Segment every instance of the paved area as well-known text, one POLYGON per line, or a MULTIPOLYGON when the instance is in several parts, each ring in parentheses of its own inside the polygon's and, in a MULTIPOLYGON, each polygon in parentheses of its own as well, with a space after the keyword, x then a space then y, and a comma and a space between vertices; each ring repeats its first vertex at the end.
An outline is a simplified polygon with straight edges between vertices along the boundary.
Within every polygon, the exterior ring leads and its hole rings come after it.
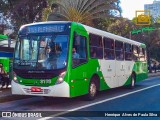
MULTIPOLYGON (((4 89, 0 89, 0 99, 4 97, 11 96, 12 96, 11 91, 11 84, 8 89, 4 88, 4 89)), ((153 77, 160 76, 160 72, 156 72, 158 73, 149 73, 148 77, 153 77)), ((0 87, 1 88, 1 84, 0 87)))
POLYGON ((10 87, 1 89, 1 84, 0 86, 0 98, 7 96, 10 96, 11 94, 11 85, 10 85, 8 86, 10 87))
MULTIPOLYGON (((160 79, 159 75, 158 77, 151 77, 148 79, 137 83, 134 89, 128 89, 127 87, 123 87, 109 90, 105 91, 99 92, 96 99, 93 101, 84 101, 83 97, 78 97, 70 99, 66 98, 54 98, 50 100, 50 102, 45 99, 43 99, 43 97, 38 96, 25 99, 18 99, 10 101, 9 99, 6 103, 6 101, 0 103, 0 107, 1 111, 5 111, 9 110, 14 112, 15 111, 24 111, 24 112, 28 111, 41 112, 43 117, 44 116, 50 117, 51 120, 54 116, 58 115, 62 115, 60 120, 69 120, 70 118, 62 118, 65 117, 63 114, 69 111, 74 111, 74 113, 77 112, 77 114, 71 115, 73 114, 68 114, 71 116, 75 118, 70 119, 77 120, 81 119, 88 120, 96 119, 99 120, 98 116, 102 116, 102 120, 107 119, 111 120, 116 117, 109 117, 104 118, 104 113, 106 110, 106 113, 111 112, 111 114, 120 111, 130 114, 130 112, 141 113, 147 112, 152 113, 159 114, 160 106, 159 102, 160 100, 159 94, 160 92, 160 79), (75 115, 81 117, 82 115, 82 118, 81 118, 74 117, 75 116, 75 115), (87 117, 92 117, 90 116, 97 116, 94 118, 89 118, 87 117)), ((159 119, 159 117, 153 117, 155 118, 148 117, 148 118, 160 120, 159 119)), ((143 119, 141 120, 146 120, 147 118, 145 117, 139 117, 143 119)), ((129 117, 131 118, 126 117, 130 120, 134 119, 134 117, 129 117)), ((117 120, 121 120, 122 118, 117 116, 117 120)), ((17 118, 13 118, 14 120, 18 120, 17 118)), ((40 119, 44 120, 44 118, 40 119)), ((125 116, 123 119, 126 118, 125 116)), ((57 119, 56 117, 55 120, 57 119)))
POLYGON ((154 73, 149 73, 148 77, 153 77, 160 76, 160 72, 155 72, 157 73, 152 72, 154 73))

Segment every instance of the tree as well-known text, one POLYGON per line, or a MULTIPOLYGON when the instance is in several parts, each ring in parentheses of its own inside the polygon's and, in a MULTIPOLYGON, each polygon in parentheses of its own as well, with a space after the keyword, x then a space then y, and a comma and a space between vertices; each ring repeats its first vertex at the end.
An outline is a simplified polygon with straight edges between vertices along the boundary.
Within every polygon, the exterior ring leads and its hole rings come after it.
POLYGON ((150 73, 151 71, 151 58, 153 58, 157 59, 158 51, 155 49, 158 49, 160 46, 160 31, 158 30, 154 30, 156 31, 146 32, 148 33, 143 33, 144 39, 142 39, 145 44, 146 44, 147 48, 148 62, 150 70, 149 68, 150 73), (153 53, 155 54, 152 54, 153 53))
MULTIPOLYGON (((157 29, 153 31, 149 31, 141 32, 142 33, 132 35, 132 38, 137 41, 146 44, 147 52, 148 63, 149 67, 149 71, 151 72, 151 58, 153 58, 157 60, 157 59, 160 59, 160 58, 158 58, 158 50, 157 50, 160 46, 160 33, 159 29, 157 29)), ((153 24, 152 26, 154 26, 153 24)))
POLYGON ((0 24, 0 34, 3 34, 4 32, 4 30, 6 26, 4 24, 0 24))
MULTIPOLYGON (((98 18, 103 18, 107 16, 115 15, 117 11, 121 11, 119 5, 119 0, 107 0, 109 1, 101 0, 58 0, 55 1, 51 3, 55 3, 59 5, 60 9, 59 13, 58 13, 62 21, 63 20, 70 21, 74 21, 90 25, 92 25, 93 20, 94 20, 98 18)), ((51 0, 50 0, 50 4, 51 2, 51 0)), ((50 7, 51 9, 51 4, 50 7)))
POLYGON ((48 8, 44 8, 42 12, 42 21, 47 21, 48 19, 49 13, 50 15, 52 11, 50 7, 46 7, 48 8))
POLYGON ((107 29, 107 31, 112 33, 118 35, 125 37, 130 38, 130 34, 131 30, 136 28, 135 24, 133 23, 131 23, 133 22, 125 18, 120 18, 118 19, 114 22, 109 25, 107 29))
POLYGON ((160 17, 159 15, 156 19, 156 23, 160 23, 160 17))
POLYGON ((94 20, 93 21, 94 27, 98 29, 104 30, 105 31, 109 31, 107 30, 109 26, 117 20, 117 18, 113 17, 107 17, 105 18, 101 18, 94 20))
POLYGON ((10 19, 13 26, 18 30, 21 25, 34 22, 41 21, 42 17, 42 12, 43 8, 47 7, 47 3, 46 0, 16 0, 12 1, 14 0, 1 0, 0 5, 2 8, 0 10, 4 15, 5 16, 9 18, 7 19, 10 19))

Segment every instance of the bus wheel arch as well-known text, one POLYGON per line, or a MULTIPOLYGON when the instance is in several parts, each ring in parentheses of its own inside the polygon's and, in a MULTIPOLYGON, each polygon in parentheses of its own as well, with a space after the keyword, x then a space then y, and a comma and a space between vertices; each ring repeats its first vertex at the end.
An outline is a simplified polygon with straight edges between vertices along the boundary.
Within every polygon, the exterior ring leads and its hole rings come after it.
POLYGON ((88 94, 86 95, 86 99, 89 100, 94 100, 97 94, 97 93, 100 89, 100 79, 98 75, 96 74, 94 74, 91 78, 89 84, 88 90, 88 94))

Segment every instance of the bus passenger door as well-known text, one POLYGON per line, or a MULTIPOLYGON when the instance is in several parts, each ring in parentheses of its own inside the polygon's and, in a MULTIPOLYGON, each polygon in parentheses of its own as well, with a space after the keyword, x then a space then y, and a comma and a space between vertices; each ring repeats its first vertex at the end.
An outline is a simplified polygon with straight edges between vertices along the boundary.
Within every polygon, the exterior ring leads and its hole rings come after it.
POLYGON ((125 79, 125 68, 124 53, 124 47, 123 42, 119 41, 115 41, 115 47, 116 61, 116 80, 118 84, 117 88, 118 87, 119 87, 125 84, 126 80, 125 79))
POLYGON ((123 86, 124 85, 126 81, 125 72, 125 62, 123 61, 116 61, 116 76, 118 84, 117 88, 118 87, 123 86))
POLYGON ((107 84, 110 88, 113 88, 118 86, 118 84, 116 80, 116 72, 115 59, 114 44, 115 44, 113 39, 105 37, 103 38, 104 50, 104 58, 105 59, 101 60, 101 69, 105 80, 107 84))
POLYGON ((87 93, 88 92, 87 83, 88 85, 87 81, 88 77, 87 75, 87 71, 90 69, 86 67, 89 67, 87 63, 88 62, 87 55, 87 37, 85 36, 85 32, 80 31, 80 32, 77 30, 74 35, 72 49, 72 53, 71 58, 72 56, 72 61, 71 78, 70 76, 71 80, 71 87, 72 85, 71 91, 71 95, 74 96, 82 95, 87 93))

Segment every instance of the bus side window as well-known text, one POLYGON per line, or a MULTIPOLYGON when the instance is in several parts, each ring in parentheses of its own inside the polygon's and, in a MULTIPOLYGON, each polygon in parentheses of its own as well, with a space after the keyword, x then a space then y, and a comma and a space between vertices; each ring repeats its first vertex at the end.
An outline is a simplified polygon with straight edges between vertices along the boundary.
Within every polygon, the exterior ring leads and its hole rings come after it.
POLYGON ((123 42, 117 41, 115 41, 115 47, 116 59, 119 60, 124 60, 124 51, 123 42))
POLYGON ((146 49, 144 49, 145 61, 147 61, 147 53, 146 49))
POLYGON ((104 39, 104 59, 108 60, 112 60, 115 59, 114 48, 114 40, 109 38, 104 37, 103 41, 104 39))
POLYGON ((132 50, 133 48, 133 60, 139 60, 139 47, 134 45, 133 46, 132 50))
POLYGON ((72 62, 72 64, 73 68, 80 65, 81 64, 85 63, 86 61, 87 63, 87 48, 86 41, 86 37, 79 35, 75 34, 73 41, 72 54, 72 59, 73 57, 72 62))
POLYGON ((125 43, 125 60, 130 60, 128 61, 132 60, 132 48, 131 44, 125 43))
POLYGON ((139 57, 140 61, 145 61, 145 49, 144 48, 140 48, 139 50, 140 52, 139 53, 139 57))
POLYGON ((93 58, 102 59, 103 57, 103 50, 102 37, 94 34, 89 33, 91 34, 89 34, 90 44, 90 57, 93 58))

